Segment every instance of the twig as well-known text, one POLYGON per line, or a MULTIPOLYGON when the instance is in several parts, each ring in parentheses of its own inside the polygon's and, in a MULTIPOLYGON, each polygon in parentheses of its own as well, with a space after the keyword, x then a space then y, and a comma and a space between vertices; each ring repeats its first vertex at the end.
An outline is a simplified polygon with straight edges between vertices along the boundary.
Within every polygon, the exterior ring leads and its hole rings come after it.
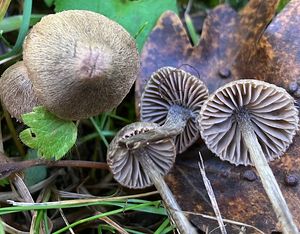
POLYGON ((0 179, 6 178, 7 177, 14 173, 18 172, 31 167, 45 165, 43 166, 52 167, 68 167, 83 168, 87 168, 102 169, 107 170, 109 169, 107 163, 89 161, 75 160, 66 160, 54 161, 39 159, 37 160, 29 160, 17 162, 14 162, 10 161, 1 165, 0 166, 0 179))
MULTIPOLYGON (((124 234, 130 234, 125 230, 117 223, 108 217, 103 217, 99 219, 110 225, 113 227, 115 227, 113 228, 119 232, 117 233, 124 234)), ((101 214, 101 212, 96 212, 96 214, 101 214)))
POLYGON ((212 204, 213 209, 216 215, 219 226, 222 234, 227 234, 227 232, 221 216, 221 215, 214 193, 213 189, 209 180, 207 176, 206 175, 203 159, 201 153, 199 152, 200 163, 199 161, 198 164, 203 180, 204 184, 211 202, 212 204))
MULTIPOLYGON (((253 229, 257 231, 257 232, 262 234, 266 234, 266 233, 254 226, 244 223, 232 220, 227 219, 223 219, 223 223, 224 222, 240 226, 244 227, 248 227, 253 229)), ((201 217, 213 220, 216 220, 217 222, 217 218, 209 215, 193 212, 187 211, 183 211, 187 214, 189 214, 197 216, 201 216, 201 217)))
POLYGON ((109 201, 124 200, 133 198, 137 198, 155 195, 156 194, 158 194, 157 190, 152 192, 149 192, 140 194, 124 196, 112 197, 104 198, 84 199, 77 199, 60 201, 50 202, 36 203, 18 202, 10 200, 7 200, 8 203, 14 206, 33 206, 46 207, 50 205, 70 205, 81 204, 83 205, 89 203, 100 202, 109 201))
POLYGON ((29 234, 29 232, 25 232, 17 229, 9 225, 2 220, 0 218, 0 221, 4 228, 5 232, 5 233, 14 234, 29 234))
MULTIPOLYGON (((63 220, 67 227, 68 226, 70 225, 70 224, 67 218, 64 214, 63 210, 60 208, 59 207, 59 211, 61 216, 63 220)), ((75 234, 74 230, 73 230, 70 226, 69 231, 71 234, 75 234)))
MULTIPOLYGON (((11 186, 13 187, 11 188, 16 190, 16 191, 23 200, 27 202, 34 202, 34 201, 26 185, 21 177, 16 173, 9 175, 9 177, 11 186)), ((3 144, 2 139, 2 132, 0 131, 0 136, 1 142, 0 140, 2 147, 0 153, 0 161, 4 162, 9 160, 4 154, 3 144)), ((8 115, 7 112, 4 111, 4 116, 8 115)), ((1 121, 0 123, 0 129, 1 131, 1 121)), ((9 116, 10 122, 11 120, 9 116)), ((31 212, 32 214, 34 213, 32 212, 31 212)))
MULTIPOLYGON (((59 175, 64 175, 64 170, 62 169, 56 172, 48 178, 30 187, 29 186, 29 190, 32 194, 33 193, 40 190, 45 187, 49 186, 59 175)), ((17 198, 17 194, 13 192, 1 192, 0 195, 0 201, 5 201, 9 199, 15 199, 17 198)))
MULTIPOLYGON (((65 223, 66 226, 69 226, 70 224, 68 220, 63 211, 63 209, 59 208, 59 212, 62 218, 64 223, 65 223)), ((57 191, 56 187, 55 190, 53 188, 55 198, 55 200, 59 201, 61 200, 59 194, 55 191, 57 191)), ((71 234, 75 234, 74 230, 70 227, 69 231, 71 234)))
MULTIPOLYGON (((20 197, 20 198, 26 202, 34 202, 34 201, 30 193, 30 192, 27 187, 23 180, 20 176, 21 175, 17 174, 18 173, 14 174, 9 177, 10 179, 10 183, 12 187, 12 188, 20 197)), ((31 216, 33 216, 34 212, 35 211, 31 211, 31 216)))

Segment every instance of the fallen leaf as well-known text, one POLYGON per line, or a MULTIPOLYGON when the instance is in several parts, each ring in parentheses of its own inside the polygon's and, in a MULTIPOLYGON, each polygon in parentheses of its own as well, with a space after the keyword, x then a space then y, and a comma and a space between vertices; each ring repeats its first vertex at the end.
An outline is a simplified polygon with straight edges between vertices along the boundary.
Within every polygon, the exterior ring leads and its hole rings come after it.
MULTIPOLYGON (((152 73, 161 67, 166 66, 179 67, 197 76, 205 82, 211 92, 231 80, 243 78, 253 78, 267 81, 291 90, 295 97, 300 98, 300 89, 298 85, 300 78, 300 0, 292 0, 282 12, 269 24, 275 13, 279 1, 252 0, 238 13, 226 5, 220 5, 210 12, 205 20, 199 46, 192 47, 185 30, 179 18, 173 12, 167 12, 162 15, 149 37, 142 52, 142 66, 141 75, 136 84, 136 101, 137 113, 139 113, 140 98, 146 84, 152 73)), ((273 210, 254 168, 241 166, 237 167, 226 162, 221 161, 203 146, 198 145, 178 157, 175 166, 166 179, 183 210, 215 216, 205 189, 198 166, 198 152, 201 148, 202 155, 205 155, 205 164, 207 175, 212 184, 223 218, 240 222, 253 226, 267 233, 280 230, 273 210)), ((299 211, 300 197, 300 186, 298 182, 300 173, 300 138, 298 135, 287 153, 280 159, 270 163, 276 177, 294 217, 296 223, 300 228, 300 215, 299 211)), ((218 226, 217 222, 198 215, 190 215, 192 222, 203 231, 211 231, 218 226)), ((231 233, 239 233, 241 226, 229 224, 225 228, 231 233)), ((258 231, 246 226, 247 233, 259 233, 258 231)))
POLYGON ((293 94, 295 98, 299 99, 300 95, 300 87, 298 91, 298 86, 297 82, 300 82, 300 0, 292 0, 287 5, 282 12, 277 15, 264 32, 263 37, 256 45, 256 47, 253 51, 253 56, 248 61, 248 66, 242 66, 242 61, 237 62, 237 67, 242 67, 239 72, 240 76, 249 76, 272 83, 285 88, 293 94))
MULTIPOLYGON (((238 15, 233 9, 224 5, 220 5, 208 14, 207 18, 204 23, 200 43, 197 47, 192 47, 186 32, 180 19, 175 13, 168 11, 161 16, 157 24, 153 30, 144 46, 141 56, 141 75, 137 81, 136 86, 136 98, 137 106, 139 106, 140 97, 148 80, 153 72, 164 66, 180 67, 190 73, 201 78, 206 84, 211 92, 231 79, 222 79, 223 76, 219 73, 224 67, 226 59, 232 57, 233 48, 237 43, 236 34, 238 15)), ((225 70, 222 74, 227 72, 225 70)))
POLYGON ((199 45, 192 47, 180 18, 175 14, 169 11, 163 14, 149 36, 144 46, 141 56, 142 63, 141 74, 136 83, 136 99, 137 113, 139 113, 139 104, 141 95, 148 80, 153 72, 164 66, 171 66, 184 69, 203 80, 210 92, 215 90, 226 83, 235 79, 246 78, 257 78, 257 73, 262 74, 273 55, 273 50, 262 35, 266 27, 276 12, 278 1, 271 1, 255 0, 249 2, 243 10, 238 13, 230 7, 226 5, 221 5, 210 11, 205 19, 199 45), (259 62, 252 62, 259 54, 259 62), (260 61, 259 67, 261 70, 257 69, 257 65, 260 61), (259 39, 262 44, 256 44, 259 39))
MULTIPOLYGON (((213 210, 202 179, 198 164, 199 160, 199 149, 204 157, 205 171, 214 191, 220 210, 223 219, 227 219, 251 225, 267 233, 274 231, 279 231, 277 224, 277 219, 273 211, 272 206, 263 188, 258 175, 253 167, 235 166, 227 162, 221 161, 204 147, 195 146, 177 158, 175 167, 166 177, 166 181, 170 187, 183 211, 209 215, 215 217, 213 210)), ((270 164, 276 178, 292 213, 297 226, 300 227, 300 215, 299 211, 300 197, 300 186, 298 181, 300 180, 300 158, 298 157, 300 149, 300 137, 296 136, 295 142, 284 156, 270 164)), ((208 229, 208 232, 218 227, 217 221, 204 218, 199 215, 190 215, 189 217, 194 224, 203 231, 208 229)), ((225 222, 228 233, 238 233, 241 226, 235 225, 225 222)), ((247 227, 247 233, 258 233, 255 229, 247 227)))

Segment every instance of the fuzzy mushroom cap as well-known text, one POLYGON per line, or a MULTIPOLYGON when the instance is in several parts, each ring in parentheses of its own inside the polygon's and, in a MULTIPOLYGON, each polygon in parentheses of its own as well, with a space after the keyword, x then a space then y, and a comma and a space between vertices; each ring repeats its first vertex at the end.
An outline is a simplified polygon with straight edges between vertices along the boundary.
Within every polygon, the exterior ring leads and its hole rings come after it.
POLYGON ((200 79, 183 70, 170 67, 164 67, 153 73, 146 86, 141 99, 141 120, 147 122, 153 122, 162 125, 164 124, 170 108, 175 105, 180 106, 189 111, 191 116, 188 120, 184 130, 182 133, 175 137, 175 142, 178 153, 182 153, 199 138, 199 134, 198 125, 196 119, 203 103, 208 97, 208 89, 200 79))
POLYGON ((61 118, 74 120, 87 118, 112 109, 119 105, 129 91, 135 80, 139 72, 139 58, 137 48, 134 40, 124 28, 115 22, 99 14, 88 11, 80 10, 71 10, 49 15, 43 17, 41 21, 35 25, 27 36, 23 45, 24 53, 23 51, 24 62, 29 72, 34 88, 41 103, 49 110, 61 118))
POLYGON ((209 149, 222 159, 237 165, 252 165, 248 149, 245 145, 238 122, 242 120, 247 120, 255 133, 267 160, 271 161, 281 156, 286 150, 292 141, 298 127, 298 111, 294 104, 294 100, 284 89, 262 81, 254 80, 239 80, 230 83, 220 88, 213 94, 208 99, 203 105, 200 114, 199 123, 202 137, 205 141, 209 149))
MULTIPOLYGON (((140 153, 139 150, 130 150, 123 146, 118 145, 121 139, 131 138, 130 137, 153 129, 159 126, 154 123, 146 123, 138 122, 126 126, 120 130, 111 143, 108 149, 107 158, 107 162, 114 176, 115 180, 119 182, 122 185, 129 188, 139 189, 147 187, 153 185, 148 175, 144 171, 139 161, 139 157, 145 157, 146 155, 140 153)), ((156 167, 158 171, 162 176, 166 175, 175 162, 175 155, 176 157, 175 146, 172 139, 167 139, 153 143, 152 143, 143 148, 143 149, 148 155, 152 160, 156 167)))
POLYGON ((39 105, 38 100, 33 90, 32 84, 30 79, 29 79, 27 70, 22 61, 16 63, 8 68, 2 75, 0 79, 0 98, 3 105, 10 114, 13 117, 21 121, 21 115, 27 113, 31 112, 33 108, 39 105))

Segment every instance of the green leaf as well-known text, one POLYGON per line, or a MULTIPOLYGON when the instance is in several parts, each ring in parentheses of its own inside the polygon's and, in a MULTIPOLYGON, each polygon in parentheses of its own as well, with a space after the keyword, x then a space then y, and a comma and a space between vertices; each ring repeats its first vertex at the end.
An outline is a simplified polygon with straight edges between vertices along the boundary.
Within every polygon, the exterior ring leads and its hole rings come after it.
POLYGON ((117 22, 123 26, 133 37, 137 36, 136 37, 137 44, 140 51, 152 29, 155 25, 157 20, 161 14, 167 10, 171 10, 178 13, 177 5, 176 4, 176 0, 134 0, 89 0, 90 1, 82 0, 55 0, 55 11, 58 12, 65 10, 77 9, 94 11, 95 12, 100 13, 117 22))
POLYGON ((77 136, 77 129, 75 125, 72 121, 64 120, 60 119, 51 113, 47 111, 44 107, 35 107, 32 113, 22 114, 23 123, 30 127, 21 132, 19 136, 23 143, 32 148, 37 150, 39 155, 45 158, 50 159, 54 157, 57 160, 63 157, 75 143, 77 136))

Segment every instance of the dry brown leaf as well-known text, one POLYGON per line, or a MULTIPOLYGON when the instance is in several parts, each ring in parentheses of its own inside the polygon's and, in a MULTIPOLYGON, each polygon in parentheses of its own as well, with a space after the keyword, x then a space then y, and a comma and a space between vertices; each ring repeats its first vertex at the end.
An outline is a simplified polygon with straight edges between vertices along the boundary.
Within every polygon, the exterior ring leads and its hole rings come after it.
POLYGON ((204 23, 201 42, 199 46, 193 47, 190 42, 182 23, 179 18, 175 13, 168 11, 162 15, 149 37, 145 45, 141 55, 142 64, 141 75, 137 81, 136 86, 136 96, 137 108, 139 105, 140 97, 148 80, 153 72, 164 66, 181 67, 188 72, 196 76, 200 76, 202 80, 206 83, 210 91, 212 91, 229 81, 220 78, 219 71, 223 66, 226 57, 232 57, 232 52, 231 45, 237 44, 235 37, 236 25, 238 17, 237 13, 229 7, 222 5, 213 10, 208 16, 204 23), (215 25, 213 28, 211 25, 215 25))
POLYGON ((292 0, 284 9, 281 13, 277 15, 264 32, 263 36, 257 45, 256 50, 254 50, 254 55, 249 59, 248 66, 243 66, 242 61, 236 65, 237 67, 244 68, 240 70, 240 76, 249 76, 281 86, 293 93, 296 98, 300 98, 300 88, 297 94, 298 87, 297 83, 300 77, 300 0, 292 0))
POLYGON ((266 42, 266 37, 262 35, 267 25, 274 15, 278 1, 255 0, 250 2, 239 14, 227 5, 221 5, 210 11, 204 23, 200 42, 198 46, 193 47, 190 42, 181 20, 176 14, 169 11, 164 13, 158 21, 156 26, 150 35, 143 49, 141 56, 142 64, 141 71, 141 75, 136 83, 136 102, 138 108, 140 99, 144 88, 152 73, 163 66, 181 67, 185 70, 199 77, 205 82, 211 92, 222 85, 234 79, 245 78, 254 78, 258 75, 252 73, 263 73, 269 58, 273 58, 273 51, 270 44, 266 42), (261 64, 261 70, 257 69, 257 62, 251 61, 258 56, 258 52, 261 64), (251 70, 248 75, 248 70, 251 70))
MULTIPOLYGON (((277 221, 270 202, 267 197, 259 179, 255 172, 254 168, 241 166, 237 167, 226 162, 221 161, 204 148, 201 151, 205 161, 205 170, 214 190, 215 195, 223 218, 245 223, 254 226, 267 233, 278 230, 277 221)), ((196 147, 184 153, 182 157, 178 157, 176 165, 166 178, 166 180, 177 198, 182 210, 214 216, 214 212, 212 208, 204 186, 198 166, 198 153, 199 147, 196 147)), ((278 160, 270 163, 272 169, 289 206, 298 227, 300 226, 300 215, 299 211, 300 197, 300 187, 298 182, 300 173, 300 159, 297 155, 300 150, 300 144, 293 144, 285 156, 278 160)), ((202 230, 211 230, 218 226, 217 222, 195 215, 190 215, 191 221, 202 230)), ((238 233, 238 226, 225 223, 228 233, 238 233)), ((258 233, 253 229, 247 228, 247 233, 258 233)), ((296 142, 300 142, 300 137, 297 136, 296 142)))
MULTIPOLYGON (((201 78, 207 85, 211 92, 231 80, 243 78, 253 78, 266 81, 288 89, 296 98, 300 97, 297 81, 300 85, 300 0, 292 0, 284 10, 268 25, 275 13, 278 1, 251 0, 243 10, 238 13, 226 5, 221 5, 209 12, 204 24, 199 46, 192 47, 185 30, 178 16, 171 12, 167 12, 161 16, 144 47, 142 54, 142 67, 140 79, 136 82, 136 101, 137 111, 139 111, 140 96, 151 74, 161 67, 166 66, 180 67, 201 78)), ((259 179, 253 167, 234 166, 215 157, 203 146, 202 153, 205 157, 206 172, 212 184, 223 218, 230 219, 252 225, 267 233, 278 230, 277 220, 259 179)), ((177 163, 171 173, 167 176, 167 180, 183 210, 199 213, 214 215, 198 168, 198 151, 200 146, 196 146, 177 159, 177 163)), ((293 143, 287 153, 280 159, 270 164, 281 188, 297 224, 300 228, 300 215, 299 211, 300 197, 300 186, 298 182, 300 178, 300 137, 296 136, 293 143)), ((191 215, 192 222, 202 230, 212 230, 218 226, 216 221, 212 221, 200 216, 191 215)), ((229 233, 239 233, 240 226, 227 224, 226 228, 229 233)), ((258 233, 253 229, 247 228, 247 233, 258 233)))

